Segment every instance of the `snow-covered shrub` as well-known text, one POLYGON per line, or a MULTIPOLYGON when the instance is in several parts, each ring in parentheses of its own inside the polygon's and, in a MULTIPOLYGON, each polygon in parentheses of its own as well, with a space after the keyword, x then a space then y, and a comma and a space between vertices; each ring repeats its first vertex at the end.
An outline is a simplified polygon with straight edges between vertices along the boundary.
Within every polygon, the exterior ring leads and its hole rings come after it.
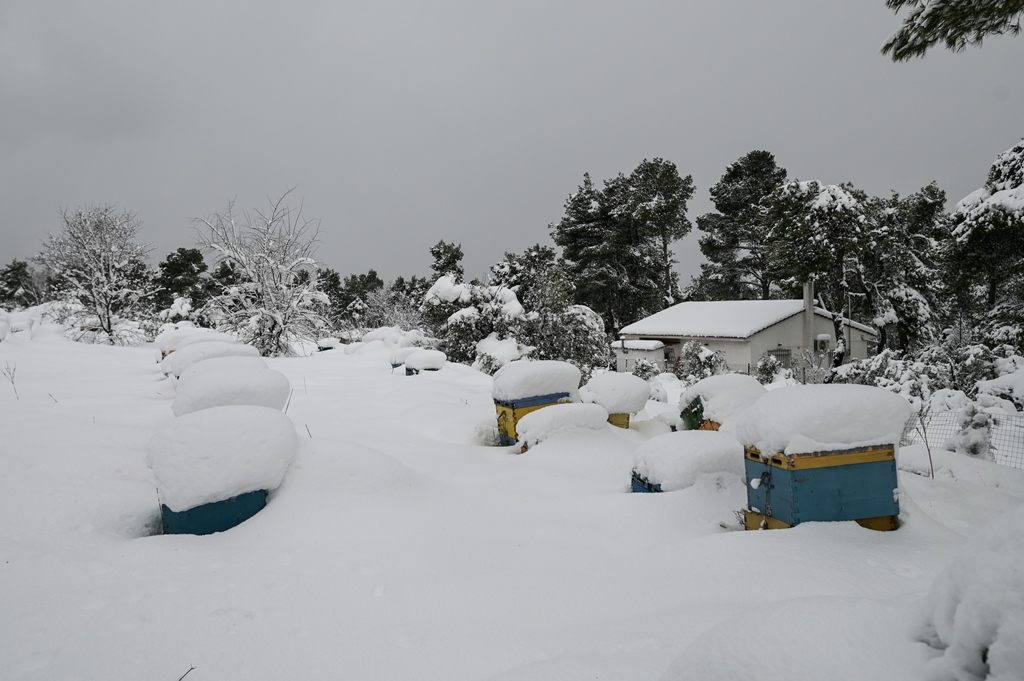
POLYGON ((642 358, 635 359, 634 369, 632 372, 633 375, 645 380, 652 379, 661 373, 661 369, 652 361, 642 358))
POLYGON ((299 341, 315 342, 326 322, 320 311, 329 300, 317 287, 315 252, 316 248, 315 222, 302 219, 300 211, 293 211, 283 205, 287 193, 271 205, 269 212, 255 211, 254 215, 243 213, 241 220, 236 220, 231 203, 225 212, 199 221, 203 228, 199 241, 204 249, 216 253, 218 263, 226 263, 236 271, 238 281, 222 287, 221 292, 210 299, 203 312, 217 327, 235 333, 241 342, 250 344, 264 356, 293 355, 292 343, 299 341))
POLYGON ((505 364, 525 357, 532 352, 533 347, 521 345, 515 338, 508 338, 502 339, 498 338, 496 333, 492 333, 478 342, 476 348, 476 359, 472 366, 476 369, 488 374, 492 375, 505 364))
POLYGON ((689 341, 682 345, 679 358, 674 369, 676 376, 687 385, 692 385, 700 380, 717 374, 726 373, 728 368, 723 354, 709 349, 698 341, 689 341))
POLYGON ((927 664, 927 677, 936 681, 1010 681, 1020 679, 1024 665, 1024 515, 1023 505, 995 520, 981 535, 970 542, 959 556, 935 580, 926 599, 922 639, 941 653, 927 664))
POLYGON ((993 424, 992 414, 979 409, 978 405, 972 402, 963 408, 957 415, 957 423, 960 430, 944 446, 949 449, 987 460, 993 460, 991 448, 991 431, 993 424))
POLYGON ((775 356, 765 352, 758 360, 756 364, 755 373, 757 381, 763 385, 774 383, 778 375, 783 369, 781 361, 775 356))

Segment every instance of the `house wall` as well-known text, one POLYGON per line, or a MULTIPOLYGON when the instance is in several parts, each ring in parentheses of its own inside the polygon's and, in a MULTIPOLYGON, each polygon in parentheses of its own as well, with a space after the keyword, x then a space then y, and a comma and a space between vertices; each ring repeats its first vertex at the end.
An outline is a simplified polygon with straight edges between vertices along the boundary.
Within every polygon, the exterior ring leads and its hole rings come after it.
MULTIPOLYGON (((730 370, 746 372, 749 366, 752 370, 758 359, 769 350, 790 349, 792 361, 796 361, 803 352, 803 314, 797 314, 758 332, 747 339, 701 338, 675 338, 657 337, 671 349, 670 359, 678 358, 682 344, 690 340, 697 340, 710 349, 723 353, 730 370)), ((850 352, 846 360, 867 358, 869 340, 873 340, 873 336, 856 328, 844 327, 848 334, 850 352)), ((814 314, 812 334, 815 338, 821 334, 828 334, 831 338, 829 346, 830 350, 835 348, 835 334, 831 320, 821 315, 814 314)), ((636 335, 629 338, 642 338, 636 335)))
POLYGON ((665 358, 665 348, 661 348, 654 350, 647 350, 612 348, 616 356, 616 370, 619 372, 632 372, 635 366, 636 360, 641 358, 653 362, 664 370, 666 365, 665 358))

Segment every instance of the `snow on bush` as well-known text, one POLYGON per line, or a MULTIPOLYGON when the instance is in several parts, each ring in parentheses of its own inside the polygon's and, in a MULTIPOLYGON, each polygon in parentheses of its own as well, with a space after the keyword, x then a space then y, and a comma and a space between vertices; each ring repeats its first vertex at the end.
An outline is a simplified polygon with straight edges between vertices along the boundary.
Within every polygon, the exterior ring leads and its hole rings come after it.
POLYGON ((711 431, 683 431, 660 435, 652 438, 640 446, 634 454, 634 471, 650 483, 660 485, 663 492, 682 489, 694 485, 700 476, 710 474, 726 474, 742 478, 744 474, 744 461, 743 448, 734 437, 726 433, 711 431))
MULTIPOLYGON (((183 374, 176 387, 176 397, 172 404, 173 413, 178 416, 214 407, 234 405, 248 405, 261 406, 279 410, 283 409, 291 388, 289 381, 282 373, 268 369, 253 370, 247 367, 231 367, 211 371, 183 374)), ((190 367, 190 371, 207 363, 216 360, 206 360, 190 367)), ((229 357, 220 359, 258 359, 246 357, 229 357)))
POLYGON ((527 355, 534 348, 520 344, 515 338, 499 339, 496 333, 493 332, 476 344, 476 351, 477 357, 472 366, 476 369, 491 374, 510 362, 518 360, 527 355))
POLYGON ((928 663, 928 678, 937 681, 1018 681, 1024 676, 1024 505, 995 520, 982 535, 971 541, 962 553, 936 579, 925 601, 925 641, 943 653, 928 663))
POLYGON ((160 502, 176 512, 227 499, 255 490, 272 490, 278 487, 297 450, 298 440, 292 421, 278 410, 257 406, 222 406, 195 412, 175 419, 170 426, 154 435, 149 445, 147 459, 156 480, 160 502))
POLYGON ((584 402, 597 404, 604 408, 608 413, 617 414, 634 414, 644 409, 651 394, 651 385, 646 381, 632 374, 612 372, 604 372, 593 376, 587 384, 579 389, 580 398, 584 402))
POLYGON ((390 347, 398 346, 405 337, 405 333, 401 329, 389 327, 383 327, 369 331, 361 337, 361 342, 368 343, 377 340, 384 341, 385 344, 390 347))
POLYGON ((734 430, 737 439, 744 445, 757 447, 765 457, 780 452, 792 454, 843 449, 876 444, 898 444, 903 429, 912 412, 910 404, 902 397, 884 389, 861 385, 832 384, 785 387, 765 394, 750 406, 734 430))
POLYGON ((737 417, 768 391, 753 377, 741 374, 720 374, 700 380, 685 391, 680 397, 679 406, 680 411, 684 411, 697 396, 701 398, 704 418, 731 427, 737 417))
POLYGON ((551 437, 580 430, 603 430, 608 427, 608 412, 597 404, 566 404, 550 405, 527 414, 515 424, 520 444, 531 447, 551 437))
POLYGON ((529 397, 548 395, 558 393, 568 393, 571 401, 579 401, 578 389, 581 377, 581 371, 570 363, 551 360, 532 361, 528 360, 517 360, 507 364, 495 373, 492 393, 494 400, 507 401, 529 397))
POLYGON ((409 355, 404 362, 407 368, 421 371, 426 370, 439 370, 444 367, 447 358, 444 352, 433 350, 419 349, 409 355))
POLYGON ((652 379, 661 373, 661 368, 655 363, 650 360, 643 358, 637 358, 634 363, 634 367, 632 374, 645 380, 652 379))
POLYGON ((217 357, 234 356, 260 357, 260 353, 254 346, 241 344, 218 342, 217 341, 192 344, 173 353, 165 359, 169 373, 179 377, 188 367, 197 362, 217 357))

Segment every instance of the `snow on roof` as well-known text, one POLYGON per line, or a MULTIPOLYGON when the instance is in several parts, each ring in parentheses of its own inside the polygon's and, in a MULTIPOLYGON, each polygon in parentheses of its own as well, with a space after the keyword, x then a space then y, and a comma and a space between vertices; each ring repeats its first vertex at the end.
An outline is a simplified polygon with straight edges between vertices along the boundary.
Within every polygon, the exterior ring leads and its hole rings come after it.
MULTIPOLYGON (((705 301, 680 303, 620 329, 620 334, 643 336, 730 338, 745 339, 766 328, 802 312, 803 300, 743 300, 739 301, 705 301)), ((852 326, 861 331, 874 334, 875 330, 853 321, 852 326)), ((830 314, 820 308, 815 308, 815 313, 830 318, 830 314)))
POLYGON ((619 340, 612 344, 614 348, 629 350, 633 350, 654 351, 665 347, 663 342, 656 340, 619 340))

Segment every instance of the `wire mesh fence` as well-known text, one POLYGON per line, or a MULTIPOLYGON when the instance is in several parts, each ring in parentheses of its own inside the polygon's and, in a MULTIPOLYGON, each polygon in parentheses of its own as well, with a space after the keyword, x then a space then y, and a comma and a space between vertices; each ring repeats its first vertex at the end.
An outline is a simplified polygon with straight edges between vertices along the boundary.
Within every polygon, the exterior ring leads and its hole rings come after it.
MULTIPOLYGON (((993 424, 990 430, 990 443, 994 461, 1000 464, 1024 470, 1024 415, 1008 415, 993 415, 993 424)), ((901 446, 925 442, 921 430, 927 431, 927 442, 931 447, 953 449, 944 445, 960 431, 957 413, 952 411, 931 412, 926 418, 924 430, 920 426, 917 415, 908 420, 900 441, 901 446)))

